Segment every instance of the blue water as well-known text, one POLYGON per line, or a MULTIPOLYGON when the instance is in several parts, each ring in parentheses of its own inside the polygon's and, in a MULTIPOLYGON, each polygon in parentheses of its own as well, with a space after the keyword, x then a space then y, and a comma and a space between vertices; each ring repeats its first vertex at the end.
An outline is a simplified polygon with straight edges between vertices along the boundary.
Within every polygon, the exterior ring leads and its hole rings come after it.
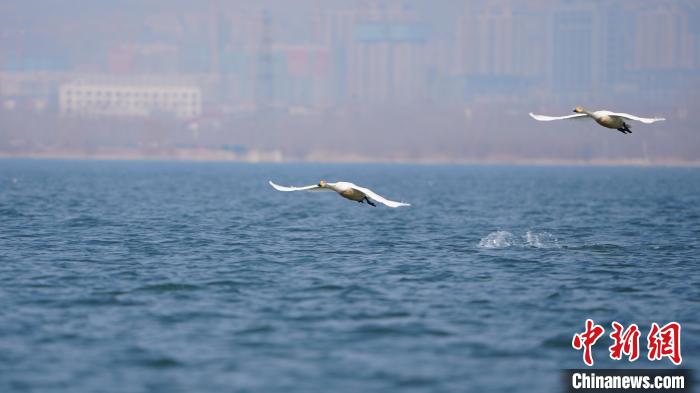
MULTIPOLYGON (((700 361, 700 168, 654 168, 354 165, 252 165, 221 163, 95 162, 0 160, 0 391, 5 392, 493 392, 539 392, 559 390, 561 368, 582 368, 581 353, 571 348, 572 334, 582 331, 587 317, 606 327, 606 334, 593 349, 597 367, 630 367, 629 363, 606 359, 611 321, 639 324, 642 334, 641 347, 644 358, 650 322, 682 324, 683 368, 698 368, 700 361), (348 180, 371 188, 389 198, 411 202, 412 207, 393 209, 349 202, 331 193, 278 193, 267 185, 268 178, 283 184, 309 185, 320 180, 348 180)), ((671 362, 638 360, 633 367, 670 367, 671 362)))

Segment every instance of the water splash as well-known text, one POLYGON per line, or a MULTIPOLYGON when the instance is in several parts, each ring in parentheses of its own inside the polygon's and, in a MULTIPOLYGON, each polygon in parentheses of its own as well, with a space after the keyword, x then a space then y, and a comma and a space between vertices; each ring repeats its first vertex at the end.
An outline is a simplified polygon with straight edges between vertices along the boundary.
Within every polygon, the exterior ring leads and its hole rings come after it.
POLYGON ((481 248, 487 248, 491 249, 498 248, 505 248, 510 246, 513 244, 514 236, 510 231, 498 231, 489 233, 487 236, 481 239, 478 246, 481 248))
POLYGON ((544 249, 551 248, 561 248, 558 239, 548 232, 536 232, 529 230, 521 237, 516 237, 512 232, 500 230, 488 234, 487 236, 481 239, 478 245, 479 248, 495 249, 511 247, 512 246, 526 248, 524 247, 540 248, 544 249))
POLYGON ((527 246, 538 248, 560 248, 558 241, 558 239, 548 232, 541 232, 539 233, 528 230, 523 238, 527 246))

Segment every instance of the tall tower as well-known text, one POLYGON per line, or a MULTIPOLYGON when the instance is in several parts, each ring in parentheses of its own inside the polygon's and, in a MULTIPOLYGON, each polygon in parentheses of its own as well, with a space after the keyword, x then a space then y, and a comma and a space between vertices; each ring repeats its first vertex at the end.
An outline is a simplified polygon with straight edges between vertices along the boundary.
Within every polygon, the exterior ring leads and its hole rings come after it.
POLYGON ((270 14, 268 10, 263 10, 261 21, 261 37, 258 50, 258 54, 256 96, 256 103, 259 111, 266 111, 274 104, 274 67, 272 51, 271 18, 270 14))

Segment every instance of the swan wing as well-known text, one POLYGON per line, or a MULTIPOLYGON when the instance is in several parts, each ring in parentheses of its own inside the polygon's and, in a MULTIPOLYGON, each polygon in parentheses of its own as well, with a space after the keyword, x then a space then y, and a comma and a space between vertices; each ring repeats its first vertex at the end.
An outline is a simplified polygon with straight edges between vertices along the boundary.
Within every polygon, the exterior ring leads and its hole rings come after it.
POLYGON ((385 205, 390 207, 395 208, 403 206, 410 206, 410 204, 401 202, 392 201, 385 198, 367 188, 361 187, 353 184, 350 186, 354 189, 363 193, 370 198, 385 205))
POLYGON ((658 121, 663 121, 667 119, 658 117, 652 118, 644 118, 625 113, 617 113, 611 112, 610 115, 624 118, 626 119, 638 121, 646 124, 650 124, 654 123, 658 121))
POLYGON ((541 121, 551 121, 556 120, 573 119, 587 117, 588 115, 584 113, 579 113, 571 115, 555 117, 552 116, 540 115, 532 113, 529 113, 530 117, 531 117, 536 120, 541 121))
POLYGON ((326 188, 319 187, 318 185, 314 185, 299 187, 290 187, 278 185, 271 181, 268 183, 275 189, 279 191, 285 192, 296 191, 333 191, 326 188))

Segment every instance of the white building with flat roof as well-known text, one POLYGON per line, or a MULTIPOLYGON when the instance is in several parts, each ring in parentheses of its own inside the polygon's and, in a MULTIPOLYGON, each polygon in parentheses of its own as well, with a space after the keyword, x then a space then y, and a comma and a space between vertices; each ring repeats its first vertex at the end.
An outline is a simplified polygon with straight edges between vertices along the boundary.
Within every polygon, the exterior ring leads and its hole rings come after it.
POLYGON ((161 113, 184 119, 200 116, 202 110, 202 97, 201 88, 194 86, 129 84, 91 83, 70 83, 59 86, 59 109, 62 115, 69 116, 94 116, 143 117, 161 113))

